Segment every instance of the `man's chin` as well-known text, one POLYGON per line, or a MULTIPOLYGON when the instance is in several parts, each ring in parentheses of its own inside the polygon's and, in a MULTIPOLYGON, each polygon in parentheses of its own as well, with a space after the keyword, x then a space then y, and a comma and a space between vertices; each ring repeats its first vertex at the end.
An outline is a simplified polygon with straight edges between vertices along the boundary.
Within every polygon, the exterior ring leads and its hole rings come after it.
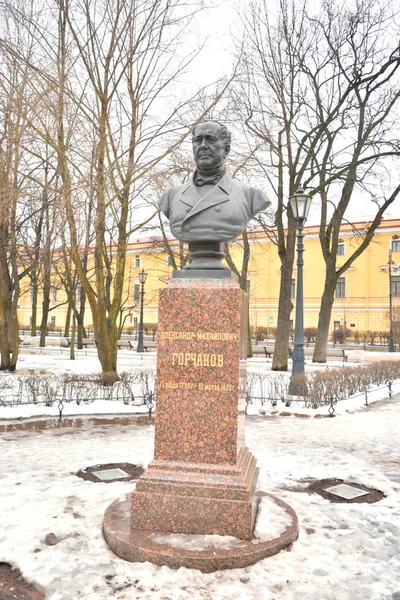
POLYGON ((213 170, 216 166, 215 161, 209 157, 203 157, 199 159, 198 159, 196 163, 196 166, 201 170, 213 170))

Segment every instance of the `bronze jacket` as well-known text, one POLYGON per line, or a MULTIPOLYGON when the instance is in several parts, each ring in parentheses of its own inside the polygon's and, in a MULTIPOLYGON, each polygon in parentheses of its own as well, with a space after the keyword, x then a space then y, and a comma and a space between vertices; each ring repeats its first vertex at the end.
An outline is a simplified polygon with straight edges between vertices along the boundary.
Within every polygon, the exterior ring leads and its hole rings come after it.
POLYGON ((169 220, 171 232, 177 239, 186 242, 190 242, 206 240, 220 242, 234 239, 244 231, 249 220, 258 212, 266 208, 270 203, 265 194, 260 190, 246 186, 231 178, 226 172, 221 180, 215 185, 201 198, 196 188, 191 180, 182 185, 167 191, 163 194, 159 202, 159 207, 169 220))

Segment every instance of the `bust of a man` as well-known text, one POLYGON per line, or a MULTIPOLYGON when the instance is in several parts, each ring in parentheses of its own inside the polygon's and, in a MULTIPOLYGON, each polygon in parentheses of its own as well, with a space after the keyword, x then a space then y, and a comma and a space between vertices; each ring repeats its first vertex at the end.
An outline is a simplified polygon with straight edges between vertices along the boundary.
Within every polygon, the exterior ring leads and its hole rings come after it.
POLYGON ((196 169, 190 181, 165 192, 159 202, 160 210, 168 217, 172 234, 181 241, 192 243, 210 241, 219 243, 234 239, 244 231, 249 220, 258 212, 266 208, 270 203, 262 191, 246 186, 231 178, 226 171, 225 161, 231 147, 231 134, 225 126, 215 121, 207 121, 197 126, 192 132, 192 141, 194 158, 196 169))

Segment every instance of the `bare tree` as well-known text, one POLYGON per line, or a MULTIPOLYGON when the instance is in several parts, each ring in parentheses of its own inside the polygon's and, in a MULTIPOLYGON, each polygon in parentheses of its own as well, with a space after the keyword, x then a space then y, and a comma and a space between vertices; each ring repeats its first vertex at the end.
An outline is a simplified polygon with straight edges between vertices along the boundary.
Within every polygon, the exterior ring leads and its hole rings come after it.
MULTIPOLYGON (((0 48, 0 192, 0 338, 1 370, 15 370, 18 357, 19 331, 17 308, 20 294, 20 280, 26 273, 19 263, 19 230, 22 220, 28 218, 28 214, 20 215, 18 202, 23 194, 23 180, 20 176, 20 168, 23 161, 23 150, 27 124, 27 89, 29 76, 28 69, 6 53, 0 48)), ((2 21, 2 33, 7 33, 17 43, 25 43, 18 29, 10 28, 7 18, 2 21)), ((28 40, 27 51, 32 50, 28 40)))
POLYGON ((207 104, 193 109, 197 96, 187 97, 180 91, 172 92, 175 82, 198 51, 178 58, 177 47, 187 24, 199 5, 176 0, 146 0, 142 2, 113 0, 59 0, 49 3, 44 0, 36 0, 36 14, 46 5, 48 18, 37 22, 23 5, 9 7, 16 21, 34 35, 36 44, 34 57, 29 57, 9 40, 3 40, 3 46, 9 54, 30 70, 33 117, 29 124, 34 135, 51 145, 57 156, 57 167, 61 182, 62 204, 69 230, 69 244, 76 271, 91 309, 99 359, 105 379, 111 381, 117 378, 117 323, 123 301, 127 241, 132 233, 149 221, 155 213, 150 208, 143 210, 143 198, 154 167, 162 162, 187 136, 192 124, 186 116, 195 110, 198 121, 219 101, 228 83, 224 82, 211 95, 207 104), (93 240, 89 261, 94 261, 93 276, 87 276, 87 239, 93 240))
POLYGON ((399 96, 397 73, 399 64, 398 42, 390 13, 383 11, 374 0, 361 1, 354 9, 335 3, 324 4, 318 16, 314 17, 306 2, 299 8, 293 1, 280 0, 277 18, 272 17, 267 0, 254 0, 245 21, 247 35, 242 76, 234 98, 234 108, 241 112, 246 125, 266 146, 262 158, 266 178, 276 196, 276 242, 281 264, 281 281, 276 344, 273 363, 273 369, 286 369, 291 304, 290 289, 294 258, 296 226, 287 200, 301 182, 312 189, 312 194, 319 194, 321 205, 320 241, 326 265, 326 282, 322 300, 314 360, 325 361, 330 316, 337 279, 367 246, 384 212, 397 196, 399 189, 395 185, 379 192, 376 184, 382 176, 385 160, 398 154, 398 135, 394 135, 394 118, 399 96), (369 226, 358 249, 341 268, 336 270, 336 257, 340 226, 351 203, 358 196, 376 203, 376 215, 369 226))

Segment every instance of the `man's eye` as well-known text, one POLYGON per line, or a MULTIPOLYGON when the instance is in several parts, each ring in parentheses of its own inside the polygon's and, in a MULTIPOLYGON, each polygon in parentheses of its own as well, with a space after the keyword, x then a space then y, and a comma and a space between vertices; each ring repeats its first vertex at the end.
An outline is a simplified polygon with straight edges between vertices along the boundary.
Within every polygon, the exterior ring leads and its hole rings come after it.
POLYGON ((217 140, 217 138, 212 136, 207 136, 206 140, 211 143, 215 143, 217 140))

